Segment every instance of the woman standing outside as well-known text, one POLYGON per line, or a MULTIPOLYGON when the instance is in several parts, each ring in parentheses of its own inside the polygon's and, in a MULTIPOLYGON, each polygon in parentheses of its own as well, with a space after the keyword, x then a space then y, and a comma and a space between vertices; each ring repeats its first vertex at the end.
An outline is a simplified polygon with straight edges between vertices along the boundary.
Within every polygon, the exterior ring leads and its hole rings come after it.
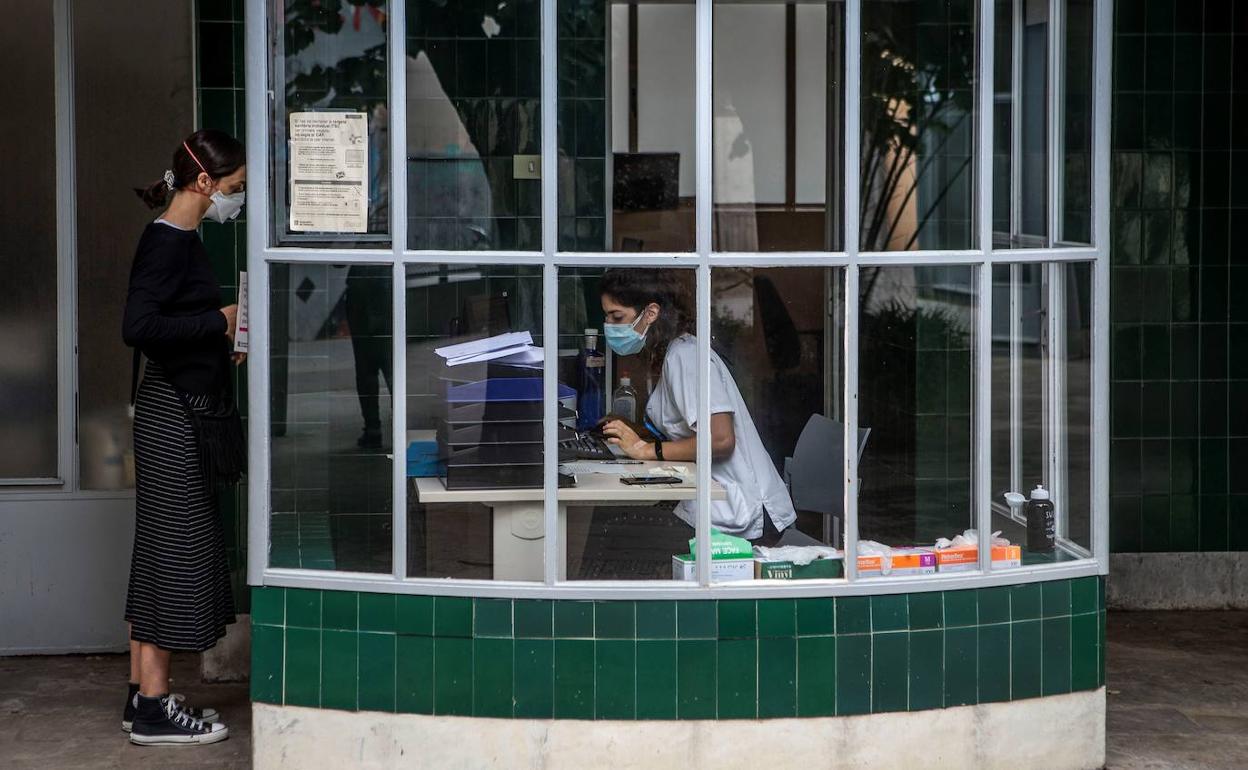
MULTIPOLYGON (((689 307, 690 293, 669 269, 613 269, 605 272, 600 285, 606 341, 616 355, 630 355, 649 350, 651 375, 656 376, 646 408, 646 416, 656 435, 646 441, 628 422, 608 417, 601 432, 633 459, 695 462, 698 440, 709 435, 712 462, 711 477, 724 487, 728 499, 712 503, 711 525, 724 533, 748 539, 760 545, 809 545, 818 543, 792 526, 797 516, 788 492, 765 449, 734 380, 720 357, 712 350, 710 363, 711 423, 708 431, 698 425, 697 374, 697 341, 693 334, 695 319, 689 307)), ((696 503, 689 501, 678 504, 676 514, 692 527, 696 525, 696 503)))
POLYGON ((142 351, 148 361, 135 401, 136 527, 125 614, 130 627, 131 681, 122 723, 132 742, 144 745, 214 743, 229 736, 213 709, 191 709, 167 690, 172 651, 203 652, 216 644, 235 617, 221 521, 214 490, 204 479, 190 410, 201 412, 215 405, 227 388, 238 306, 225 306, 197 229, 204 218, 226 223, 242 210, 245 182, 245 152, 241 143, 221 131, 201 130, 188 137, 174 152, 172 166, 160 180, 138 194, 150 208, 168 208, 142 231, 131 271, 123 324, 125 344, 142 351))

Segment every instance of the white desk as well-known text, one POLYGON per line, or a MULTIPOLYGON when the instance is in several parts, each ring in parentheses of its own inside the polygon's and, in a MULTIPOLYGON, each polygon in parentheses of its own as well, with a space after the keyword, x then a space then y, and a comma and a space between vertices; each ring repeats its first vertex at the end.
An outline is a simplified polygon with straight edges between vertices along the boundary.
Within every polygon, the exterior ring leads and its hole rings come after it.
MULTIPOLYGON (((544 534, 543 489, 521 489, 447 490, 441 477, 413 477, 412 481, 417 500, 424 504, 483 503, 492 509, 494 557, 493 579, 520 580, 543 580, 544 534)), ((666 501, 695 500, 697 487, 691 482, 671 485, 635 486, 622 484, 618 474, 577 474, 577 486, 557 489, 559 540, 567 545, 567 508, 578 505, 643 505, 666 501)), ((694 464, 650 461, 628 467, 631 473, 641 473, 652 468, 676 464, 694 468, 694 464)), ((727 500, 726 491, 718 482, 712 482, 711 500, 727 500)), ((566 579, 566 555, 559 563, 559 579, 566 579)), ((409 433, 409 441, 424 439, 425 431, 409 433)))

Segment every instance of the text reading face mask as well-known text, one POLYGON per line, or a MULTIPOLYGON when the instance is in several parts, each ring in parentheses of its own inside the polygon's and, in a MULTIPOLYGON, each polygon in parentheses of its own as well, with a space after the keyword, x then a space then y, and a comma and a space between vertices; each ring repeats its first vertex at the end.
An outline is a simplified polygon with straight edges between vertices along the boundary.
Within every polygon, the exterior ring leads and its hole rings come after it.
POLYGON ((210 196, 211 203, 205 214, 205 218, 219 223, 223 223, 235 219, 240 213, 245 201, 245 191, 232 194, 227 194, 217 191, 210 196))
POLYGON ((604 324, 605 337, 607 344, 613 352, 619 355, 632 355, 637 353, 644 347, 646 334, 637 332, 636 325, 642 320, 640 315, 632 324, 604 324))

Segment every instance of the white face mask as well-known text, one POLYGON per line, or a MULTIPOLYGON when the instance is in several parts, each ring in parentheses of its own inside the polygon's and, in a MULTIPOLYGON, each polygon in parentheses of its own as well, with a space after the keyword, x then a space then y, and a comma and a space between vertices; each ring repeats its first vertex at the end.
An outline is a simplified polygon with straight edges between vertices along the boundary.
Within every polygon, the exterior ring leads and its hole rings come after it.
POLYGON ((245 192, 239 192, 231 194, 227 194, 217 191, 210 196, 210 205, 205 214, 205 218, 219 223, 223 223, 235 219, 241 211, 245 200, 245 192))

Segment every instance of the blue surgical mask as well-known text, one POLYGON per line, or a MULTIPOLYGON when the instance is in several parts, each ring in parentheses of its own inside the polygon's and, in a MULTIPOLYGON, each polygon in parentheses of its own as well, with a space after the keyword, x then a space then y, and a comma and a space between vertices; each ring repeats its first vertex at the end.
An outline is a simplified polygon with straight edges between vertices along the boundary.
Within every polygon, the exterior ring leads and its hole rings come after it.
POLYGON ((646 334, 637 332, 636 325, 642 320, 641 315, 631 324, 604 324, 605 339, 607 344, 615 354, 624 356, 636 354, 644 347, 646 334))

